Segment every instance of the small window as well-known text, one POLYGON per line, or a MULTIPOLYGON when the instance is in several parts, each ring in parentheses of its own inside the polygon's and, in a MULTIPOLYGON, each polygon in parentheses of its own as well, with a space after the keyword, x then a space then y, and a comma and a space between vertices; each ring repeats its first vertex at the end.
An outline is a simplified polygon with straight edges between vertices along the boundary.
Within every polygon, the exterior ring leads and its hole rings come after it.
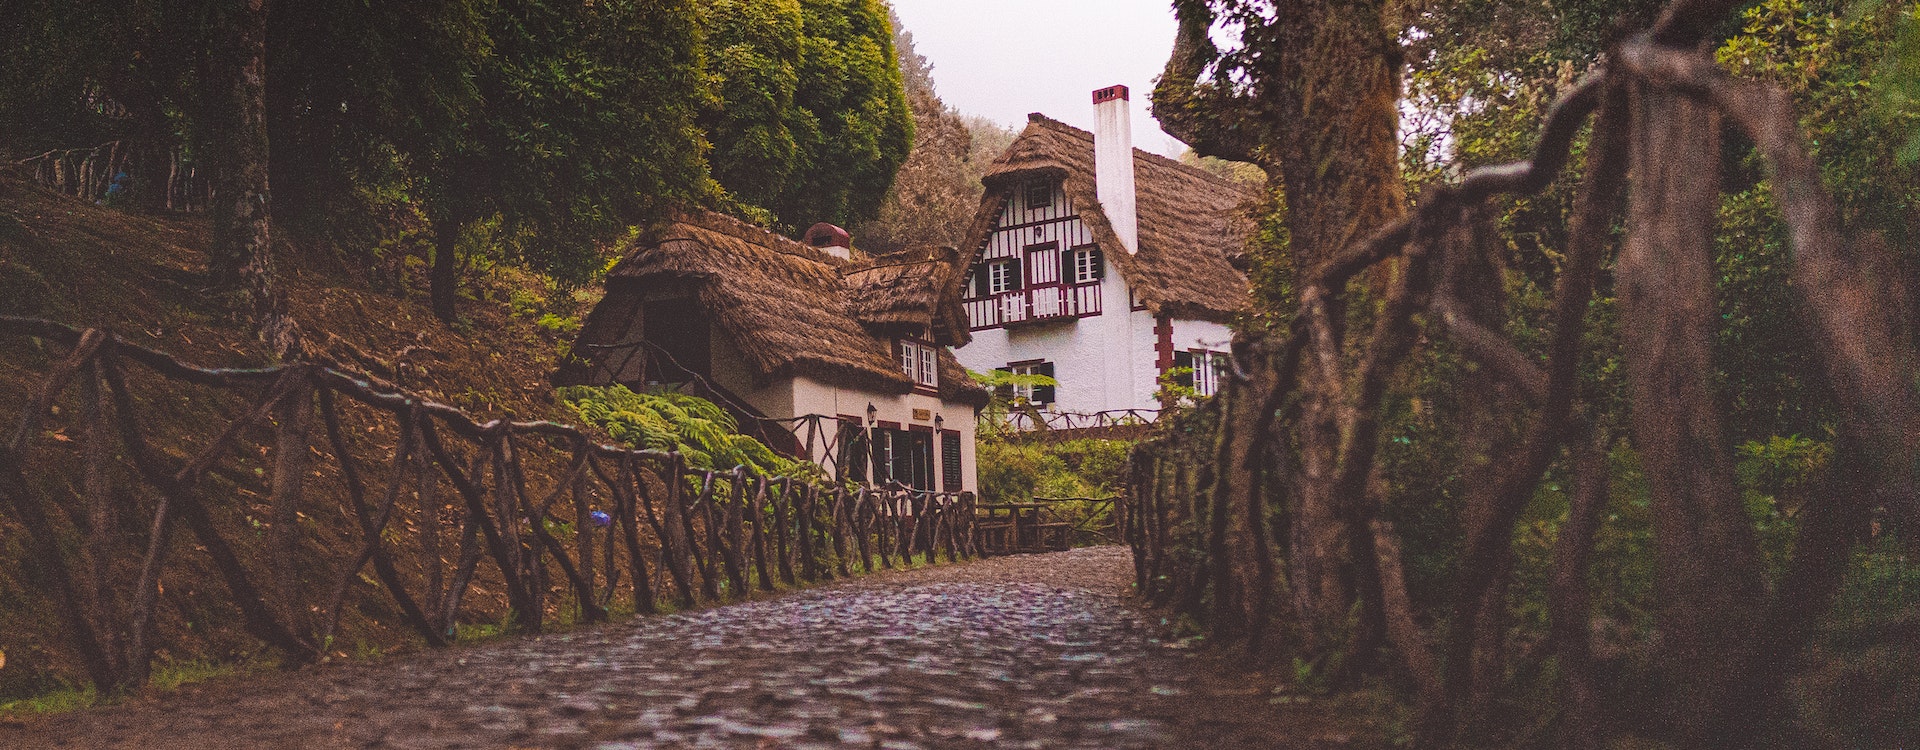
POLYGON ((1073 249, 1069 254, 1068 277, 1072 284, 1085 284, 1097 282, 1103 277, 1103 260, 1100 252, 1096 248, 1086 247, 1073 249))
POLYGON ((1217 394, 1222 375, 1227 365, 1226 353, 1203 350, 1180 351, 1174 353, 1174 367, 1191 369, 1190 373, 1176 376, 1175 382, 1180 385, 1193 388, 1198 396, 1212 396, 1217 394))
POLYGON ((1025 205, 1028 210, 1053 206, 1054 195, 1053 184, 1046 182, 1031 182, 1026 184, 1025 193, 1025 205))
POLYGON ((938 387, 938 346, 913 340, 901 339, 898 348, 903 372, 919 385, 929 387, 938 387))
POLYGON ((987 285, 986 293, 990 295, 995 295, 1012 291, 1017 288, 1017 278, 1013 272, 1012 262, 1003 259, 989 262, 986 271, 987 285))
MULTIPOLYGON (((1036 406, 1042 406, 1055 402, 1055 386, 1049 385, 1017 384, 1012 387, 1014 397, 1023 399, 1036 406)), ((1055 370, 1052 362, 1033 362, 1028 363, 1009 365, 1008 371, 1017 375, 1036 375, 1053 378, 1055 370)))

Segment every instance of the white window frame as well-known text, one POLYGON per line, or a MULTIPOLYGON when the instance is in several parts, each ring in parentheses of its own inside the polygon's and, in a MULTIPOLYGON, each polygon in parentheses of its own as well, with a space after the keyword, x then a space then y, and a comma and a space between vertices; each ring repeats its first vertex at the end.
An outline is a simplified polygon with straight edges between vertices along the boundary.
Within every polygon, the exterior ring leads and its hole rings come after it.
POLYGON ((1093 283, 1099 280, 1100 258, 1096 248, 1088 247, 1071 249, 1070 254, 1072 273, 1071 283, 1075 285, 1093 283))
MULTIPOLYGON (((1027 403, 1043 407, 1048 405, 1052 402, 1042 403, 1036 402, 1034 398, 1036 389, 1040 387, 1030 384, 1022 384, 1016 383, 1011 386, 1013 395, 1027 403)), ((1008 371, 1016 375, 1032 375, 1039 374, 1039 369, 1050 363, 1042 361, 1009 366, 1008 371)))
POLYGON ((1219 389, 1220 375, 1225 366, 1227 353, 1196 349, 1190 350, 1193 360, 1193 369, 1192 380, 1194 391, 1199 396, 1215 396, 1219 389))
POLYGON ((987 270, 987 295, 997 295, 1013 291, 1018 288, 1012 275, 1013 265, 1009 260, 1001 259, 990 261, 987 270))
POLYGON ((899 344, 900 360, 904 373, 918 385, 933 388, 938 388, 938 348, 933 345, 909 339, 900 339, 899 344))

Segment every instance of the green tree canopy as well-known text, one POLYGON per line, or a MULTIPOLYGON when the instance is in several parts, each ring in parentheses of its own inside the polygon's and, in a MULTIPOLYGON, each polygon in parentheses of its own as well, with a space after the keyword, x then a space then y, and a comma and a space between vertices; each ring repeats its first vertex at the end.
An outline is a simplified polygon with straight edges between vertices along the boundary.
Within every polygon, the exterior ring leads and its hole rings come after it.
POLYGON ((790 232, 822 220, 849 226, 876 214, 913 142, 914 126, 896 59, 887 7, 879 0, 719 0, 706 6, 702 19, 710 52, 706 68, 718 97, 702 119, 713 142, 713 176, 739 203, 765 210, 776 225, 790 232))

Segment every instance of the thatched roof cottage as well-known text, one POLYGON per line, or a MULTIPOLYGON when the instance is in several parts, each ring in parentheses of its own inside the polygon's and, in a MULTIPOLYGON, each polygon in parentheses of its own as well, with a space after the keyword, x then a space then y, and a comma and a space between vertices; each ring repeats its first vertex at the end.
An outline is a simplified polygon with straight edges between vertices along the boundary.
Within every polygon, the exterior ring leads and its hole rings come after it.
POLYGON ((777 448, 862 479, 899 482, 922 489, 971 491, 976 487, 973 451, 975 417, 988 395, 969 379, 948 348, 968 340, 954 276, 960 264, 953 249, 912 249, 874 258, 851 248, 845 232, 824 223, 809 230, 805 244, 713 212, 692 211, 643 234, 609 274, 605 297, 590 313, 573 349, 578 360, 555 378, 569 384, 625 384, 635 389, 668 383, 715 400, 777 448), (868 454, 861 438, 871 434, 873 452, 868 454))
POLYGON ((957 352, 961 362, 974 370, 998 369, 1053 376, 1057 388, 1023 388, 1021 394, 1047 409, 1081 413, 1154 408, 1158 377, 1176 367, 1193 367, 1192 384, 1204 396, 1214 392, 1230 335, 1226 325, 1249 305, 1250 287, 1244 271, 1236 265, 1254 228, 1246 209, 1257 196, 1245 188, 1201 170, 1131 147, 1129 91, 1123 85, 1094 91, 1098 133, 1089 133, 1036 113, 1012 145, 987 171, 985 197, 963 243, 968 272, 952 280, 960 289, 972 342, 957 352))

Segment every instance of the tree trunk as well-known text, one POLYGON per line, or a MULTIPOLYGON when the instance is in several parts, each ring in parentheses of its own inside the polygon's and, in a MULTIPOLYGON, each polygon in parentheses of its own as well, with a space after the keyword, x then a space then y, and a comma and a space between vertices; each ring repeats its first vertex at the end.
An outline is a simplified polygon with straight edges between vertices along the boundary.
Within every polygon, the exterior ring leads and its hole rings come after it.
POLYGON ((1711 385, 1710 327, 1715 315, 1710 249, 1718 201, 1719 117, 1709 106, 1677 92, 1643 85, 1636 92, 1627 239, 1617 266, 1622 334, 1633 405, 1631 424, 1650 486, 1658 567, 1657 607, 1661 664, 1666 676, 1664 701, 1675 740, 1681 748, 1718 746, 1713 729, 1720 726, 1736 689, 1753 669, 1763 611, 1763 570, 1751 525, 1736 493, 1737 488, 1711 385))
MULTIPOLYGON (((1165 127, 1204 154, 1259 162, 1284 190, 1294 279, 1308 279, 1324 260, 1398 219, 1406 208, 1399 170, 1397 129, 1400 63, 1397 36, 1380 0, 1315 0, 1280 4, 1256 74, 1268 87, 1255 99, 1199 78, 1217 52, 1208 37, 1215 18, 1211 3, 1189 0, 1174 4, 1181 24, 1175 48, 1154 95, 1154 112, 1165 127)), ((1345 631, 1354 596, 1353 539, 1371 536, 1364 520, 1349 512, 1364 505, 1364 497, 1337 498, 1340 398, 1339 363, 1323 361, 1339 355, 1343 306, 1335 289, 1325 305, 1331 342, 1302 363, 1300 386, 1303 398, 1296 436, 1301 464, 1289 490, 1288 580, 1310 652, 1329 645, 1324 639, 1345 631)), ((1238 559, 1215 564, 1249 564, 1238 559)), ((1228 481, 1247 481, 1244 473, 1228 481)))
POLYGON ((433 314, 441 321, 450 323, 455 321, 458 273, 456 251, 462 224, 459 220, 449 218, 434 221, 434 254, 430 277, 430 300, 433 314))
MULTIPOLYGON (((1398 164, 1397 111, 1399 68, 1394 35, 1382 15, 1382 3, 1309 2, 1287 6, 1280 23, 1283 81, 1276 97, 1279 121, 1293 124, 1278 144, 1279 171, 1288 206, 1285 220, 1297 278, 1307 278, 1323 261, 1400 217, 1406 208, 1398 164)), ((1324 634, 1342 628, 1353 601, 1352 536, 1342 519, 1344 509, 1364 502, 1363 498, 1333 497, 1338 471, 1340 383, 1329 381, 1325 373, 1344 370, 1336 363, 1314 362, 1325 355, 1309 348, 1301 382, 1304 398, 1298 433, 1302 466, 1295 488, 1294 543, 1289 558, 1295 592, 1305 622, 1324 634)), ((1337 342, 1345 305, 1329 304, 1328 316, 1337 342)))
POLYGON ((228 21, 228 36, 213 59, 214 102, 209 109, 211 152, 219 161, 212 214, 213 232, 209 263, 210 277, 216 287, 242 289, 247 295, 256 334, 281 357, 291 356, 298 347, 298 333, 287 313, 287 300, 279 285, 270 244, 269 150, 266 117, 266 34, 268 10, 266 0, 238 0, 228 21))

